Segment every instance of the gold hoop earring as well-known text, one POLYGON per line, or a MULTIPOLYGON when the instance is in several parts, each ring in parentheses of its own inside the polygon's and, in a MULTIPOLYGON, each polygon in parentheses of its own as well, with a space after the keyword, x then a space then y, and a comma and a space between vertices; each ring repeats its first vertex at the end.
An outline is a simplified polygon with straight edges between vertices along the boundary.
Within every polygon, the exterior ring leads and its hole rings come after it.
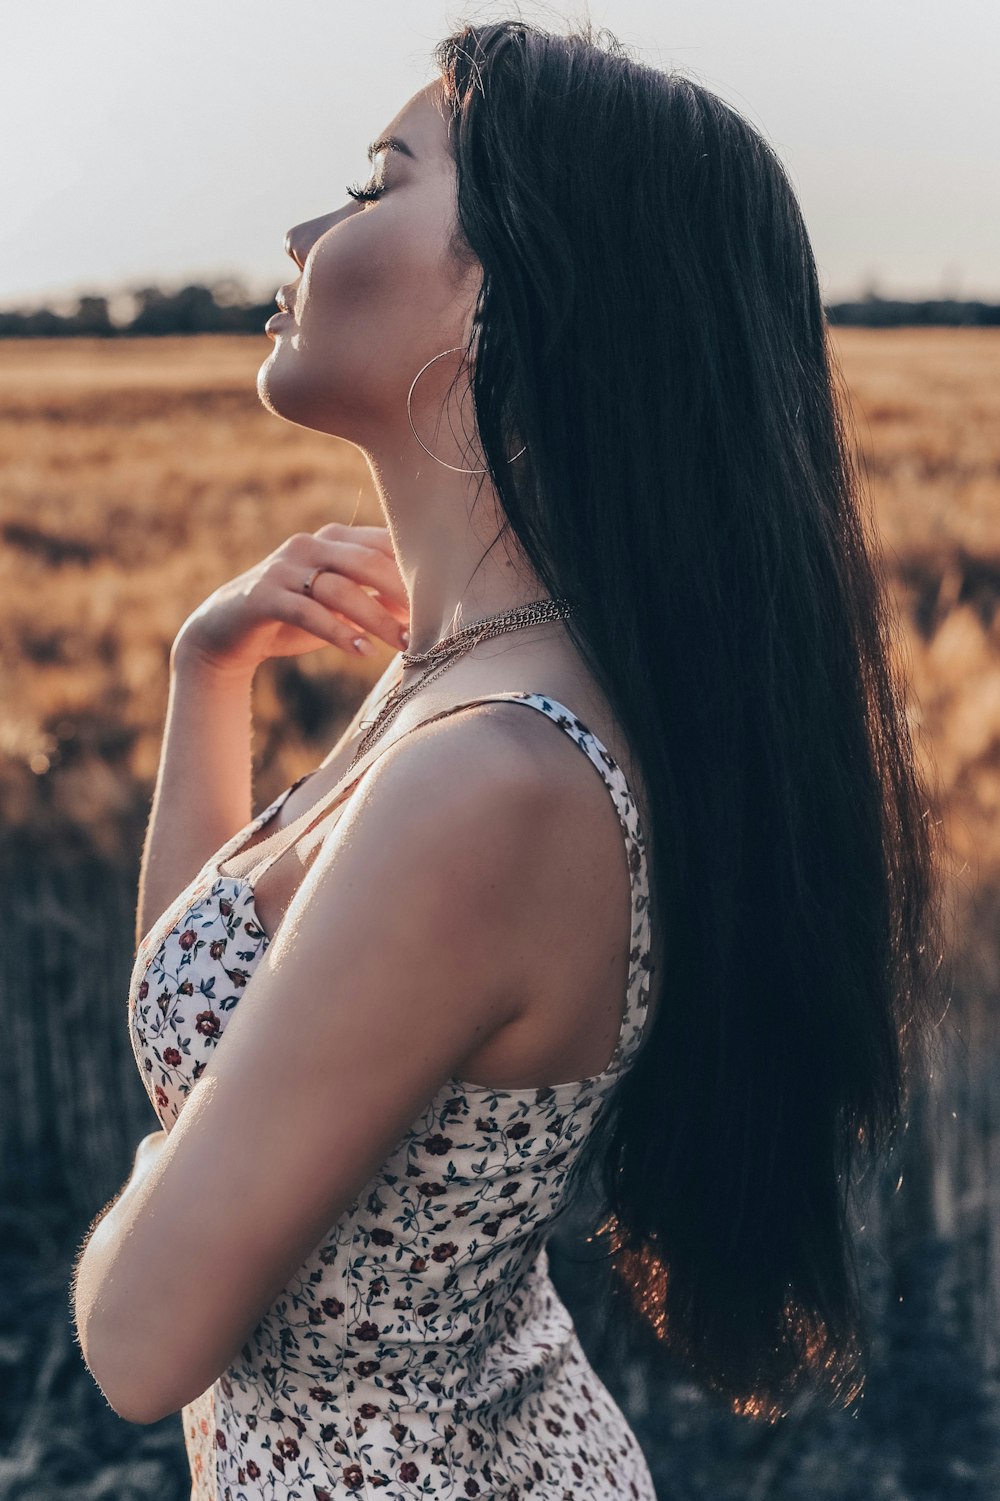
MULTIPOLYGON (((455 345, 453 348, 443 351, 426 362, 417 373, 410 386, 407 398, 407 411, 409 423, 415 439, 428 455, 444 466, 454 471, 467 473, 486 472, 486 466, 480 466, 472 468, 453 465, 437 457, 422 441, 414 428, 411 407, 412 393, 419 377, 428 366, 445 355, 465 347, 455 345)), ((510 463, 526 451, 526 443, 518 452, 505 462, 510 463)))

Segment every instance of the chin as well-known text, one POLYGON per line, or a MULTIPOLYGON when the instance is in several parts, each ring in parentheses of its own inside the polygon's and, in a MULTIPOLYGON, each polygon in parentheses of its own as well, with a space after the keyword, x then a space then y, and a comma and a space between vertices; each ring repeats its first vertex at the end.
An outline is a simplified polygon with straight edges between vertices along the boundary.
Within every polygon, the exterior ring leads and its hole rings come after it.
POLYGON ((312 426, 304 412, 305 404, 302 391, 295 390, 298 383, 294 369, 288 367, 282 359, 282 345, 291 342, 286 339, 275 339, 272 350, 259 367, 256 379, 257 394, 261 403, 271 415, 300 425, 312 426))
POLYGON ((333 393, 327 393, 325 401, 323 388, 318 389, 315 377, 306 373, 304 359, 292 357, 299 336, 296 332, 294 339, 276 340, 274 348, 258 369, 256 380, 257 395, 262 405, 271 415, 293 424, 334 437, 345 437, 343 415, 333 393), (292 346, 282 355, 282 344, 292 346))
POLYGON ((275 384, 273 377, 273 371, 277 349, 277 342, 275 346, 259 367, 256 378, 256 388, 258 397, 261 403, 270 414, 280 417, 284 414, 276 406, 273 394, 273 388, 275 384))

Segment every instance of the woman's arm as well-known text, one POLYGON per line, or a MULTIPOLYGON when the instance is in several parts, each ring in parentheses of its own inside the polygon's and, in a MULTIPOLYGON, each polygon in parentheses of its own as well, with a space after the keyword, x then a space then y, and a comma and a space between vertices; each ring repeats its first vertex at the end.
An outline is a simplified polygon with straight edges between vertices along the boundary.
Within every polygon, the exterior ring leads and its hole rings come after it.
POLYGON ((169 697, 163 746, 140 871, 137 942, 192 880, 205 862, 252 819, 251 714, 252 682, 259 662, 275 656, 298 655, 328 643, 357 655, 352 641, 360 633, 386 640, 395 652, 409 618, 408 600, 387 528, 329 523, 314 534, 295 533, 264 560, 218 588, 184 623, 171 651, 169 697), (311 593, 304 595, 301 584, 311 577, 311 593))
POLYGON ((114 1257, 123 1217, 131 1211, 139 1189, 154 1166, 167 1139, 167 1132, 161 1129, 144 1136, 137 1146, 130 1175, 121 1189, 93 1222, 74 1260, 71 1278, 71 1303, 77 1339, 85 1362, 92 1371, 95 1360, 104 1369, 103 1363, 94 1351, 90 1331, 90 1318, 101 1301, 103 1282, 114 1257))
POLYGON ((137 942, 147 933, 163 911, 190 882, 207 859, 251 819, 252 671, 227 672, 209 664, 180 636, 171 653, 168 705, 160 763, 140 869, 137 921, 137 942))

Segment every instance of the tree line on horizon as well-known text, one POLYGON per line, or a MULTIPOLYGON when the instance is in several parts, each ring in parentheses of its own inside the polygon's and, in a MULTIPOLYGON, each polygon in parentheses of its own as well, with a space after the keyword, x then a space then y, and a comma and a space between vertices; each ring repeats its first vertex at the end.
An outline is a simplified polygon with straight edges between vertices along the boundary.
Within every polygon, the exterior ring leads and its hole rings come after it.
MULTIPOLYGON (((268 317, 277 310, 273 298, 256 303, 237 282, 228 280, 211 285, 192 283, 172 292, 150 285, 130 292, 134 308, 131 319, 112 320, 109 298, 103 295, 81 295, 74 311, 62 314, 47 306, 0 312, 0 337, 91 337, 108 338, 221 333, 259 335, 268 317)), ((950 298, 911 300, 884 297, 870 291, 858 299, 827 304, 825 310, 830 324, 878 327, 901 326, 1000 326, 1000 304, 950 298)))

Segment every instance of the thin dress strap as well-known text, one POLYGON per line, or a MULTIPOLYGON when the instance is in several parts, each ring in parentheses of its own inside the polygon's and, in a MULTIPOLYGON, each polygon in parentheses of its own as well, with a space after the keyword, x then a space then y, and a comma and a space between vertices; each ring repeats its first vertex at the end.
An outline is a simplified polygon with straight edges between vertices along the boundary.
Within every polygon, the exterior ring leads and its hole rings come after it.
POLYGON ((631 934, 626 998, 618 1039, 610 1061, 596 1078, 619 1074, 633 1058, 648 1036, 646 1024, 649 1016, 650 980, 652 969, 651 908, 646 843, 640 820, 637 801, 621 768, 599 738, 567 706, 540 692, 513 690, 483 696, 478 702, 497 700, 523 703, 543 713, 567 734, 597 769, 612 798, 624 836, 631 895, 631 934))
MULTIPOLYGON (((618 763, 595 734, 565 706, 548 695, 530 691, 514 690, 486 694, 446 707, 411 728, 406 734, 465 708, 496 701, 523 703, 544 713, 571 737, 596 767, 611 794, 624 835, 631 892, 631 941, 627 995, 618 1042, 606 1073, 623 1067, 644 1039, 649 997, 649 975, 652 967, 649 877, 645 842, 635 797, 618 763)), ((367 762, 286 827, 258 845, 242 851, 229 864, 234 867, 218 874, 247 877, 253 875, 255 882, 299 838, 350 793, 377 758, 405 737, 378 748, 367 762), (258 851, 271 844, 262 860, 258 851)))
POLYGON ((258 844, 246 847, 220 861, 217 873, 228 878, 248 880, 253 884, 260 880, 265 872, 292 845, 349 795, 376 760, 409 734, 422 727, 482 700, 474 699, 446 707, 416 724, 395 740, 377 747, 357 770, 347 772, 333 788, 291 823, 279 829, 258 844))

